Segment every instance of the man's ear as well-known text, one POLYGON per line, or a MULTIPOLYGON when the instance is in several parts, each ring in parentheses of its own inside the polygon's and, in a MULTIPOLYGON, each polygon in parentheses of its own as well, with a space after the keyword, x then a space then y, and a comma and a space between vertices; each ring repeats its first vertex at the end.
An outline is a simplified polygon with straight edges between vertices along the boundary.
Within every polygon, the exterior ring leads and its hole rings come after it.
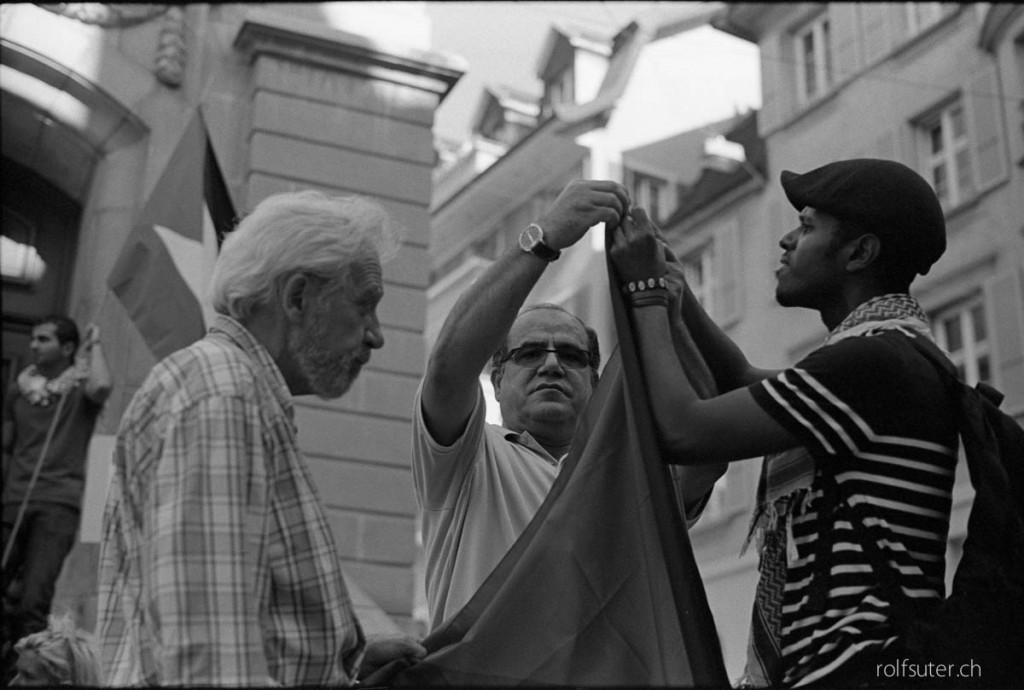
POLYGON ((881 239, 873 233, 865 233, 847 243, 843 250, 846 254, 846 270, 852 273, 860 272, 875 264, 880 254, 881 248, 881 239))
POLYGON ((67 341, 60 344, 61 351, 66 358, 70 358, 76 354, 76 349, 74 343, 71 341, 67 341))
POLYGON ((492 386, 494 390, 495 400, 500 400, 500 386, 503 374, 503 365, 500 365, 492 369, 490 376, 492 386))
POLYGON ((310 305, 312 296, 312 284, 307 275, 300 273, 294 273, 285 279, 279 295, 281 306, 287 320, 294 323, 301 323, 303 315, 310 305))

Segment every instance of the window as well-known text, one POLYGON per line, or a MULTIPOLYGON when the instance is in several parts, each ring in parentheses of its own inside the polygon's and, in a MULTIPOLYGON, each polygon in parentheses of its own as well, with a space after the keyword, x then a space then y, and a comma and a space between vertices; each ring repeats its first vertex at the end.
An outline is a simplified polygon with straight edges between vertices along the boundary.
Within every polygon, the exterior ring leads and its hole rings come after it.
POLYGON ((916 3, 905 3, 908 32, 909 36, 914 36, 922 32, 941 19, 943 12, 942 3, 938 2, 926 2, 916 3))
POLYGON ((969 138, 967 132, 963 102, 958 99, 922 121, 919 125, 926 143, 926 165, 931 183, 944 208, 951 208, 970 198, 976 191, 972 167, 969 138))
POLYGON ((969 385, 974 385, 979 382, 991 383, 992 368, 988 326, 986 322, 984 302, 980 296, 941 312, 932 319, 933 329, 937 343, 950 354, 951 361, 956 365, 960 377, 969 385))
POLYGON ((552 78, 550 81, 546 82, 541 111, 543 119, 553 114, 553 104, 574 103, 575 97, 574 75, 572 68, 568 68, 552 78))
POLYGON ((833 81, 830 28, 828 17, 822 17, 805 26, 796 33, 795 40, 798 92, 801 103, 806 103, 822 96, 829 88, 833 81))
POLYGON ((626 169, 625 174, 625 186, 629 189, 633 204, 646 210, 650 218, 656 223, 663 220, 668 208, 668 201, 666 194, 669 185, 666 180, 650 175, 626 169))
POLYGON ((683 256, 681 261, 685 279, 695 297, 701 306, 710 313, 713 313, 711 296, 713 272, 712 249, 713 244, 709 243, 698 249, 683 256))
POLYGON ((2 216, 3 221, 2 236, 0 236, 0 270, 3 282, 21 286, 34 286, 41 281, 47 267, 45 262, 40 256, 36 247, 38 241, 36 227, 31 221, 9 207, 4 206, 2 216))

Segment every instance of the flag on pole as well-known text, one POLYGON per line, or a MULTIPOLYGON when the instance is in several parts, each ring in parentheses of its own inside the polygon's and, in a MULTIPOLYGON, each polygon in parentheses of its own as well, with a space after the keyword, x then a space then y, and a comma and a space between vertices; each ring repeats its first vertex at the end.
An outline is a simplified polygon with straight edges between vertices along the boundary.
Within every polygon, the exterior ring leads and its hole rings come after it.
POLYGON ((547 684, 552 685, 729 687, 715 626, 675 498, 672 478, 655 442, 636 350, 615 276, 610 281, 619 346, 608 363, 577 430, 573 447, 549 494, 528 527, 466 606, 423 641, 429 654, 417 664, 399 673, 391 682, 397 686, 547 684))
POLYGON ((197 109, 139 216, 108 277, 107 285, 118 297, 157 360, 202 338, 214 315, 206 293, 220 241, 233 224, 235 213, 213 151, 202 115, 197 109))

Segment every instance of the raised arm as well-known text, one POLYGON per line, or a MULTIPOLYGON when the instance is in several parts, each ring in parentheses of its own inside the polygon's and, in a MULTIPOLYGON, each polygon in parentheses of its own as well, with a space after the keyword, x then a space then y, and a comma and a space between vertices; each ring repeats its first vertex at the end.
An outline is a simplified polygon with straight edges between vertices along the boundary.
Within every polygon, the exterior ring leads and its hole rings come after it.
MULTIPOLYGON (((631 308, 646 388, 660 442, 670 461, 682 464, 718 463, 749 458, 799 445, 799 440, 762 410, 744 386, 703 401, 671 347, 672 335, 668 309, 663 303, 631 308)), ((666 274, 664 246, 644 213, 633 210, 634 220, 627 219, 615 231, 611 257, 623 281, 666 274)), ((723 334, 725 345, 715 333, 716 327, 705 332, 701 353, 707 359, 736 368, 726 377, 734 382, 746 376, 756 382, 756 370, 747 366, 747 374, 740 374, 744 368, 736 362, 747 359, 734 351, 716 355, 706 350, 716 345, 730 349, 736 346, 723 334)))
POLYGON ((102 350, 98 327, 94 324, 89 324, 86 329, 85 337, 76 356, 78 360, 84 362, 87 367, 88 373, 83 389, 86 396, 98 404, 102 404, 108 397, 112 389, 112 382, 109 368, 102 350))
MULTIPOLYGON (((649 224, 658 239, 664 252, 665 264, 672 294, 669 313, 681 312, 683 325, 712 373, 720 394, 777 375, 777 371, 758 368, 751 365, 742 351, 705 311, 683 277, 682 264, 669 247, 656 227, 650 221, 643 209, 636 208, 631 211, 632 219, 639 225, 649 224)), ((677 343, 680 335, 674 333, 677 343)), ((671 325, 677 326, 674 320, 671 325)))
MULTIPOLYGON (((431 434, 438 443, 449 445, 461 435, 476 403, 478 377, 490 357, 501 345, 518 312, 547 265, 544 260, 514 245, 490 266, 457 301, 443 326, 429 360, 422 393, 424 419, 431 434)), ((549 209, 537 222, 543 230, 545 243, 555 251, 574 245, 593 225, 603 222, 610 228, 616 225, 630 202, 625 188, 616 182, 576 180, 568 184, 549 209)))

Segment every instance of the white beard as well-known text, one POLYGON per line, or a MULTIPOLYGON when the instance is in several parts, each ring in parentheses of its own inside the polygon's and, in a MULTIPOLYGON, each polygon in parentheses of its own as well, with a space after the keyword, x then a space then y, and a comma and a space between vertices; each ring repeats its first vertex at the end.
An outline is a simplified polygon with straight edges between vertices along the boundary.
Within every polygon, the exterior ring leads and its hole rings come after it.
POLYGON ((301 333, 292 333, 289 339, 289 346, 300 373, 313 393, 325 400, 337 399, 347 392, 359 371, 359 365, 352 353, 340 355, 330 353, 325 322, 328 317, 326 313, 318 310, 310 316, 310 325, 301 333))

